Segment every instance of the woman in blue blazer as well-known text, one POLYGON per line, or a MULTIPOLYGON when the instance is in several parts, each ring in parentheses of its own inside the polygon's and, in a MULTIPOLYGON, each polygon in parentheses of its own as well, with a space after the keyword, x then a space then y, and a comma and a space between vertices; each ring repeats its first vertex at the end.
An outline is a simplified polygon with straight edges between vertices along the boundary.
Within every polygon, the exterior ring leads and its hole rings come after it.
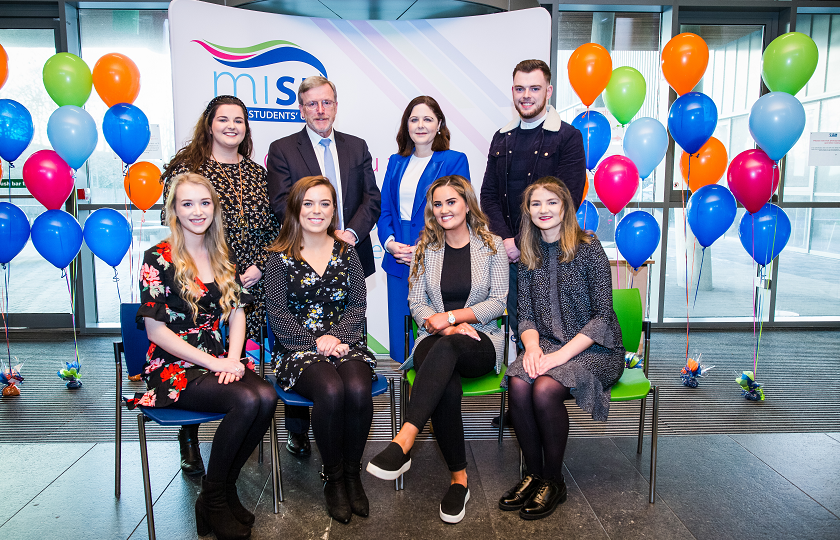
POLYGON ((418 96, 411 101, 405 109, 397 136, 398 152, 390 157, 382 189, 382 209, 377 225, 380 242, 386 252, 381 266, 387 274, 390 357, 401 364, 404 360, 404 317, 409 314, 408 299, 408 277, 415 244, 424 225, 424 212, 428 187, 438 178, 450 175, 459 175, 469 179, 469 170, 466 154, 449 149, 450 133, 446 125, 445 116, 435 99, 429 96, 418 96))

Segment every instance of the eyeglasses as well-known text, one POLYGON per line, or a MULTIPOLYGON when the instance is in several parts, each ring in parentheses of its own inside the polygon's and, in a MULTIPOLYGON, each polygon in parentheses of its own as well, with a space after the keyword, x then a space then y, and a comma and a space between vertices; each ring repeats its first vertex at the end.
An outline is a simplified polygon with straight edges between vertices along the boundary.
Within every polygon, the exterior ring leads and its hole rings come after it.
POLYGON ((318 109, 319 104, 322 105, 324 109, 330 109, 334 107, 337 102, 332 100, 323 100, 319 101, 312 101, 304 103, 304 107, 308 110, 313 111, 318 109))

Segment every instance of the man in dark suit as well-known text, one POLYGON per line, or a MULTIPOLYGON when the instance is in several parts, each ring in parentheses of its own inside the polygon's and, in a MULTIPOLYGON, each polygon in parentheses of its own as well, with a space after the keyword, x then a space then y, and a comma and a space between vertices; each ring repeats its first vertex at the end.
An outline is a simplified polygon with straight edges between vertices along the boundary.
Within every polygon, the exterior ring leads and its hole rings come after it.
MULTIPOLYGON (((356 248, 366 276, 372 275, 376 271, 370 234, 380 215, 380 192, 375 180, 370 153, 364 139, 332 130, 338 105, 335 85, 323 76, 305 78, 298 90, 299 109, 306 125, 302 131, 273 142, 269 149, 267 164, 268 173, 267 180, 268 193, 272 210, 282 224, 285 213, 287 197, 294 183, 302 177, 322 175, 328 178, 336 189, 338 198, 337 205, 340 209, 337 236, 356 248)), ((295 456, 304 457, 311 453, 308 434, 309 424, 309 410, 304 407, 286 407, 286 427, 289 433, 286 449, 295 456)))

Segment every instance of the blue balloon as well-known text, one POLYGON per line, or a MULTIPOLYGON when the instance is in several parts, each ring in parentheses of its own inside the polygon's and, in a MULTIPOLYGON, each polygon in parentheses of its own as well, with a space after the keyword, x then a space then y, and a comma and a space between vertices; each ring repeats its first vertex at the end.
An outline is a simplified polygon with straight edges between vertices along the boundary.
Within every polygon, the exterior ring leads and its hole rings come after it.
POLYGON ((701 187, 690 198, 687 205, 687 220, 692 232, 702 247, 709 247, 729 229, 733 223, 737 213, 737 204, 733 195, 726 187, 716 184, 712 184, 701 187))
POLYGON ((55 110, 50 117, 47 126, 47 136, 55 152, 73 169, 79 169, 92 154, 96 146, 98 139, 96 124, 88 112, 76 105, 65 105, 55 110))
POLYGON ((616 245, 622 255, 633 269, 639 269, 654 252, 659 244, 661 236, 660 228, 656 220, 650 213, 640 210, 629 213, 622 218, 616 227, 615 236, 616 245))
POLYGON ((785 212, 779 207, 768 202, 755 214, 745 213, 740 222, 739 229, 739 236, 742 244, 745 249, 759 265, 764 266, 776 258, 786 245, 791 235, 791 223, 785 212))
POLYGON ((753 138, 762 150, 774 161, 778 161, 787 154, 800 138, 804 130, 806 122, 806 114, 803 106, 797 98, 785 92, 771 92, 758 99, 751 109, 749 120, 749 130, 753 138))
POLYGON ((0 158, 12 163, 23 153, 30 143, 34 134, 34 126, 30 112, 19 102, 9 99, 0 99, 0 158))
POLYGON ((690 154, 695 154, 711 137, 717 125, 718 115, 716 105, 707 95, 697 92, 689 92, 676 99, 669 110, 668 127, 672 137, 683 150, 690 154))
POLYGON ((31 237, 36 250, 49 262, 60 269, 67 267, 73 260, 79 252, 83 239, 82 230, 77 221, 73 216, 62 210, 47 210, 36 218, 31 229, 31 237))
POLYGON ((133 164, 145 150, 150 140, 151 134, 149 123, 145 114, 136 106, 124 102, 113 106, 105 114, 102 127, 104 136, 109 145, 126 164, 133 164))
POLYGON ((30 225, 25 214, 19 207, 7 202, 0 202, 0 264, 6 264, 12 260, 23 249, 29 238, 30 234, 30 225))
POLYGON ((582 132, 586 159, 586 168, 592 171, 606 152, 609 146, 611 138, 611 127, 609 122, 604 115, 596 111, 585 111, 576 117, 572 122, 572 126, 582 132))
POLYGON ((132 239, 131 226, 124 216, 114 209, 106 208, 100 208, 91 213, 85 221, 83 234, 85 243, 92 252, 110 266, 115 267, 119 265, 131 245, 132 239))
POLYGON ((584 230, 597 231, 599 224, 599 214, 594 204, 587 200, 584 200, 578 210, 576 215, 579 226, 584 230))
POLYGON ((641 179, 647 178, 661 162, 665 155, 669 144, 667 131, 660 121, 646 116, 635 120, 627 127, 624 138, 623 145, 625 156, 632 160, 638 170, 641 179))

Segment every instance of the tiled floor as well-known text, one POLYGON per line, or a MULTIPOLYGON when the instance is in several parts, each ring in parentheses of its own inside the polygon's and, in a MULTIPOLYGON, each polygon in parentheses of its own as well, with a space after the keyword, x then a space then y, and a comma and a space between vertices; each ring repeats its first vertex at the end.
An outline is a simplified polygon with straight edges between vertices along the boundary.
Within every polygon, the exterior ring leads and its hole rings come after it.
MULTIPOLYGON (((649 447, 639 457, 634 438, 575 438, 570 441, 565 462, 569 498, 552 517, 535 522, 520 521, 516 513, 500 512, 495 503, 502 492, 518 480, 518 449, 515 441, 467 441, 471 497, 464 522, 447 526, 438 518, 438 505, 447 485, 448 473, 434 442, 418 442, 402 493, 394 491, 393 483, 363 476, 372 507, 369 519, 354 517, 349 526, 336 523, 326 515, 317 472, 320 465, 316 452, 308 461, 299 461, 281 450, 286 499, 277 515, 273 513, 269 463, 251 459, 239 482, 242 499, 258 515, 252 538, 306 539, 311 538, 458 538, 482 540, 520 538, 768 538, 839 539, 840 531, 840 433, 707 435, 660 437, 656 505, 648 504, 649 447)), ((1 444, 0 460, 5 466, 0 511, 0 538, 26 539, 35 538, 92 539, 147 538, 138 442, 128 440, 124 446, 122 498, 114 498, 113 443, 1 444)), ((157 537, 163 539, 196 538, 192 506, 199 490, 198 482, 179 473, 175 443, 153 442, 149 444, 157 537)), ((385 442, 369 442, 366 460, 384 447, 385 442)), ((206 459, 210 445, 203 444, 206 459)))

